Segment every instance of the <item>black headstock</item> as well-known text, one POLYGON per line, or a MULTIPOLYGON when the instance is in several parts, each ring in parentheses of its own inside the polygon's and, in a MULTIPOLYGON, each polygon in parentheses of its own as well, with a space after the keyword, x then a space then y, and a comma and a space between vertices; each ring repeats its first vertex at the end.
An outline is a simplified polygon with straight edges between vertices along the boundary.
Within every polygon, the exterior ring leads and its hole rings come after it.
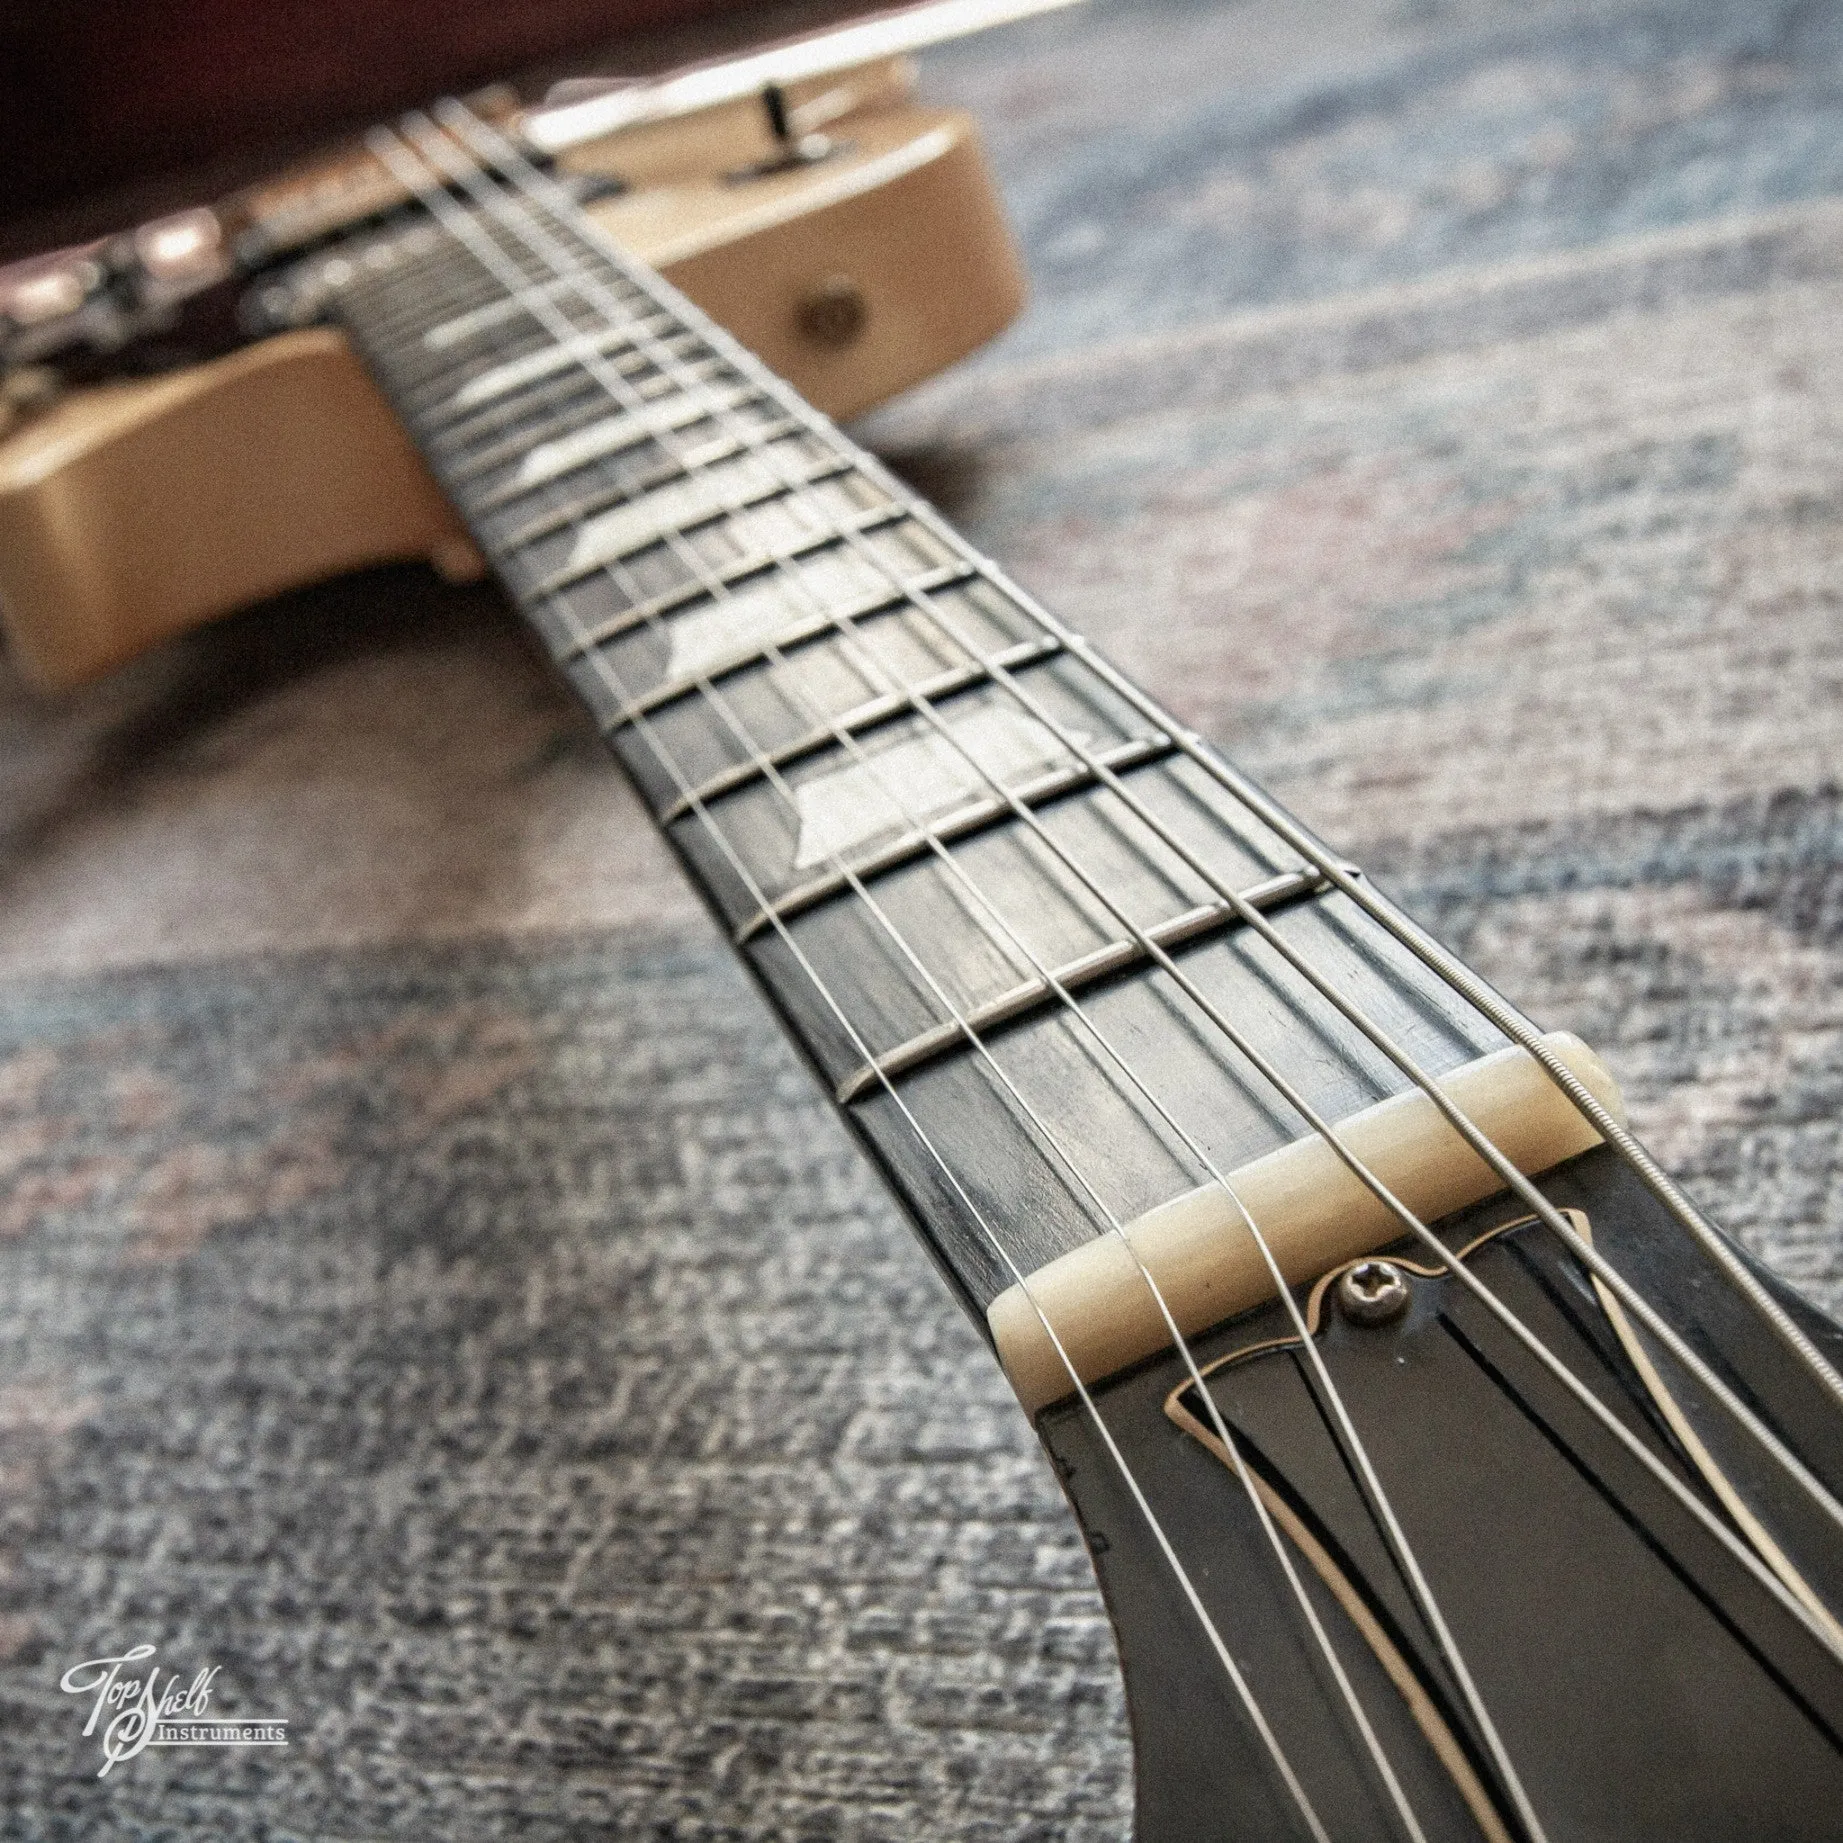
MULTIPOLYGON (((1700 1518, 1571 1394, 1530 1350, 1416 1244, 1385 1251, 1410 1293, 1405 1310, 1368 1324, 1323 1286, 1310 1315, 1318 1354, 1399 1524, 1392 1533, 1370 1498, 1290 1315, 1269 1305, 1192 1342, 1203 1386, 1174 1352, 1044 1413, 1038 1423, 1086 1532, 1118 1632, 1139 1759, 1139 1843, 1239 1836, 1313 1836, 1311 1811, 1331 1837, 1405 1835, 1404 1806, 1428 1837, 1822 1837, 1843 1819, 1843 1684, 1826 1607, 1843 1606, 1843 1530, 1663 1351, 1612 1307, 1588 1270, 1514 1199, 1502 1198, 1438 1225, 1443 1238, 1668 1472, 1700 1518), (1399 1534, 1446 1629, 1440 1634, 1404 1566, 1399 1534), (1304 1594, 1345 1679, 1340 1685, 1299 1599, 1304 1594)), ((1602 1147, 1548 1173, 1540 1190, 1591 1225, 1592 1237, 1826 1488, 1843 1487, 1843 1428, 1820 1380, 1720 1275, 1623 1160, 1602 1147)), ((1761 1273, 1803 1333, 1833 1360, 1843 1358, 1839 1329, 1761 1273)))

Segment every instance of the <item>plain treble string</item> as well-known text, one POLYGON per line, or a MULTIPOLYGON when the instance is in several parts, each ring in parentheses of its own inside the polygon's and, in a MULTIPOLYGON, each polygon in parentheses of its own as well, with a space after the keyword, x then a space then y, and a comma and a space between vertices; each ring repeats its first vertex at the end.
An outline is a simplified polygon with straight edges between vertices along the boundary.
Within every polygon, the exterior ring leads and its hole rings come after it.
MULTIPOLYGON (((891 1081, 882 1084, 903 1119, 1000 1262, 1031 1301, 1095 1429, 1266 1750, 1276 1772, 1315 1843, 1330 1843, 1329 1836, 1268 1718, 1201 1599, 1200 1594, 1055 1331, 1030 1291, 1029 1278, 891 1081)), ((636 717, 636 728, 752 897, 765 907, 767 898, 644 711, 636 717)), ((414 190, 428 209, 488 267, 495 264, 466 234, 466 216, 433 184, 426 163, 406 161, 404 144, 374 133, 371 150, 414 190)), ((856 1048, 867 1056, 868 1048, 838 1000, 782 921, 772 923, 786 948, 856 1048)), ((584 653, 621 703, 632 704, 633 696, 605 656, 590 647, 584 653)), ((568 624, 580 626, 565 603, 557 610, 568 624)))
MULTIPOLYGON (((1741 1398, 1598 1249, 1581 1239, 1555 1208, 1450 1099, 1426 1070, 1395 1040, 1348 999, 1257 912, 1248 905, 1137 799, 1109 764, 1094 761, 1078 738, 1063 736, 1064 742, 1087 766, 1236 910, 1243 922, 1260 934, 1403 1071, 1570 1251, 1572 1255, 1601 1279, 1703 1389, 1755 1440, 1827 1517, 1843 1528, 1843 1507, 1741 1398)), ((526 197, 542 190, 556 193, 563 206, 550 209, 568 233, 585 242, 593 238, 597 250, 622 277, 627 286, 651 302, 658 297, 624 269, 625 260, 613 244, 595 234, 595 228, 545 176, 521 161, 516 149, 458 104, 447 104, 441 111, 451 125, 459 125, 482 156, 507 163, 503 169, 523 179, 526 197)), ((1533 1052, 1573 1103, 1588 1116, 1607 1142, 1622 1152, 1638 1151, 1646 1166, 1649 1160, 1570 1072, 1559 1066, 1525 1021, 1508 1012, 1500 1001, 1487 1009, 1470 989, 1481 983, 1467 973, 1463 984, 1446 977, 1445 967, 1432 964, 1416 946, 1417 955, 1495 1026, 1533 1052)), ((1258 805, 1237 785, 1242 779, 1207 751, 1212 776, 1258 817, 1269 823, 1336 886, 1352 893, 1363 907, 1400 939, 1405 918, 1400 918, 1299 828, 1272 808, 1272 803, 1260 795, 1258 805)), ((1116 688, 1127 690, 1146 715, 1170 732, 1180 748, 1193 749, 1197 742, 1176 728, 1136 687, 1132 687, 1100 659, 1080 636, 1069 633, 1012 584, 1002 584, 1021 610, 1067 641, 1072 650, 1116 688)), ((1763 1299, 1769 1316, 1781 1321, 1821 1380, 1831 1372, 1805 1338, 1740 1263, 1750 1299, 1763 1299)), ((932 524, 949 543, 959 542, 928 508, 878 469, 864 469, 906 503, 912 516, 932 524)), ((1002 665, 993 674, 1027 710, 1055 730, 1062 731, 1052 714, 1042 710, 1002 665)), ((776 389, 792 404, 805 408, 780 381, 755 364, 765 387, 776 389)), ((1720 1247, 1725 1269, 1737 1266, 1733 1253, 1720 1247)), ((1004 580, 981 558, 979 562, 996 583, 1004 580)), ((925 592, 911 598, 925 607, 930 601, 925 592)), ((599 280, 591 275, 583 279, 591 287, 599 280)), ((872 557, 872 563, 884 568, 881 558, 872 557)))
MULTIPOLYGON (((1638 1444, 1626 1429, 1610 1416, 1595 1396, 1556 1359, 1530 1334, 1488 1292, 1484 1292, 1481 1285, 1470 1273, 1461 1273, 1458 1277, 1475 1291, 1479 1291, 1501 1319, 1513 1328, 1533 1350, 1546 1361, 1552 1372, 1567 1384, 1580 1400, 1650 1469, 1699 1517, 1724 1544, 1733 1547, 1733 1540, 1726 1527, 1713 1522, 1700 1500, 1691 1500, 1675 1477, 1663 1474, 1655 1458, 1638 1444)), ((1445 1262, 1445 1251, 1426 1230, 1403 1211, 1398 1201, 1381 1190, 1362 1167, 1353 1163, 1343 1143, 1331 1135, 1333 1148, 1338 1154, 1403 1221, 1424 1239, 1438 1258, 1445 1262)), ((607 293, 606 285, 599 276, 586 272, 578 278, 578 291, 586 301, 591 293, 601 295, 603 311, 628 312, 630 308, 628 303, 615 303, 607 293)), ((627 289, 637 298, 651 307, 657 305, 656 293, 651 293, 632 277, 623 274, 622 278, 627 289)), ((1765 1583, 1783 1602, 1789 1587, 1794 1593, 1803 1588, 1803 1582, 1794 1576, 1782 1585, 1778 1578, 1765 1583)), ((575 228, 575 213, 565 199, 566 212, 559 214, 568 233, 579 238, 582 233, 575 228)), ((794 407, 804 408, 795 397, 762 371, 760 382, 766 387, 778 388, 794 407)), ((1834 1647, 1835 1639, 1828 1620, 1821 1608, 1817 1610, 1824 1629, 1818 1631, 1818 1636, 1834 1647)), ((910 593, 904 584, 892 577, 894 587, 917 605, 928 606, 926 597, 910 593)), ((1740 1557, 1757 1575, 1760 1571, 1760 1558, 1750 1551, 1740 1557)), ((532 237, 514 224, 513 231, 536 252, 536 247, 532 237)), ((1811 1625, 1811 1617, 1805 1606, 1801 1605, 1793 1609, 1802 1622, 1811 1625)), ((559 248, 554 239, 543 233, 532 219, 533 227, 543 236, 553 252, 559 248)), ((487 194, 485 201, 491 208, 503 195, 495 191, 487 194)), ((807 409, 807 417, 814 427, 823 426, 823 420, 807 409)), ((1782 1559, 1775 1550, 1764 1557, 1770 1563, 1776 1563, 1782 1559)), ((565 260, 580 269, 580 259, 569 255, 566 251, 565 260)), ((714 414, 720 420, 725 413, 723 405, 713 405, 714 414)), ((1014 695, 1027 699, 1028 695, 1010 681, 1014 695)), ((1649 1311, 1648 1303, 1641 1300, 1637 1304, 1640 1314, 1649 1311)), ((532 176, 534 183, 546 185, 550 184, 534 172, 532 176)), ((658 284, 657 294, 668 294, 672 292, 664 284, 658 284)), ((1102 663, 1088 652, 1088 662, 1098 668, 1102 663)), ((1106 776, 1117 789, 1121 784, 1107 770, 1106 776)), ((873 564, 887 570, 881 559, 872 558, 873 564)), ((502 207, 495 212, 505 222, 506 214, 502 207)), ((510 151, 501 143, 496 151, 504 153, 510 151)), ((745 361, 742 369, 747 370, 753 361, 745 361)), ((557 257, 553 254, 549 259, 555 267, 557 257)), ((480 135, 488 135, 490 131, 482 129, 480 135)), ((1444 1103, 1444 1094, 1435 1098, 1444 1103)), ((1176 848, 1183 849, 1176 841, 1172 841, 1176 848)), ((760 366, 754 366, 754 371, 761 372, 760 366)), ((481 189, 475 187, 477 197, 481 189)), ((713 333, 712 344, 717 336, 713 333)), ((865 472, 872 471, 866 466, 865 472)), ((848 533, 846 541, 851 541, 848 533)), ((1546 1208, 1546 1198, 1542 1202, 1546 1208)))

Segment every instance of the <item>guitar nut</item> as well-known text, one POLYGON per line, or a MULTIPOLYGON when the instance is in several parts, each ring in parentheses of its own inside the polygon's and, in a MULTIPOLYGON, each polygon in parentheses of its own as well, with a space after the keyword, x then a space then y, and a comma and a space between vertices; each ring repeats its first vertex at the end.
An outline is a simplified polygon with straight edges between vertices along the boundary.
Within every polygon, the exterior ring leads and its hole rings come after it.
POLYGON ((853 344, 862 335, 869 318, 868 304, 861 286, 851 277, 840 274, 825 278, 801 297, 795 310, 795 321, 800 334, 812 344, 840 351, 853 344))

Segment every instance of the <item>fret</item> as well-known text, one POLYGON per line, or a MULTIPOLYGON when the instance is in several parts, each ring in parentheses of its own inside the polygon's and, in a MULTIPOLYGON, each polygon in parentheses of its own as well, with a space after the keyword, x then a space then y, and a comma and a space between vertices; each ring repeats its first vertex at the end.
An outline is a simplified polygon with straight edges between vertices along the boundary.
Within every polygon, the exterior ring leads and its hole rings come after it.
POLYGON ((517 465, 511 478, 479 500, 476 510, 493 511, 543 486, 646 440, 686 428, 717 415, 739 410, 754 399, 751 388, 740 384, 707 397, 702 394, 665 396, 655 404, 605 416, 567 435, 555 437, 530 449, 517 465))
MULTIPOLYGON (((531 406, 517 400, 505 407, 516 416, 509 429, 486 447, 462 449, 446 458, 447 473, 456 486, 467 486, 503 466, 513 465, 515 482, 531 456, 593 428, 599 434, 624 421, 629 413, 625 406, 614 418, 609 417, 606 388, 598 383, 592 387, 569 390, 558 403, 531 406)), ((671 379, 661 376, 645 357, 637 355, 629 366, 609 365, 607 371, 622 378, 645 412, 648 405, 675 402, 690 411, 689 399, 671 379)), ((624 443, 616 443, 584 457, 581 464, 617 454, 624 443)), ((479 509, 486 512, 497 508, 489 493, 478 498, 479 509)), ((548 481, 535 479, 518 489, 525 492, 548 481)))
MULTIPOLYGON (((854 475, 848 467, 836 462, 795 473, 790 482, 772 463, 747 450, 732 465, 705 468, 585 520, 580 512, 563 522, 572 527, 565 561, 538 584, 535 593, 550 594, 568 587, 591 572, 625 560, 668 535, 686 536, 704 524, 720 520, 731 537, 741 536, 749 514, 783 499, 797 508, 828 506, 824 488, 854 475)), ((887 502, 869 509, 847 503, 836 507, 835 518, 855 515, 906 516, 904 510, 887 502)), ((754 553, 762 564, 790 560, 792 553, 762 545, 754 553)), ((838 535, 837 522, 816 528, 819 534, 838 535)), ((544 532, 509 544, 522 550, 544 532)))
MULTIPOLYGON (((421 334, 420 343, 429 352, 442 353, 486 335, 530 312, 529 304, 490 288, 482 291, 486 296, 482 305, 437 322, 421 334)), ((570 284, 563 277, 537 285, 532 291, 533 297, 550 301, 565 293, 570 284)))
MULTIPOLYGON (((453 442, 463 430, 489 422, 488 412, 514 394, 526 408, 600 390, 595 371, 612 370, 626 374, 654 369, 652 360, 636 343, 634 327, 612 330, 580 313, 571 322, 581 328, 568 342, 559 341, 544 328, 533 326, 517 336, 499 339, 491 348, 461 352, 442 364, 427 366, 405 401, 420 430, 429 438, 453 442), (542 395, 529 387, 537 383, 550 386, 542 395)), ((672 340, 668 321, 656 315, 644 342, 672 340)), ((689 349, 690 342, 677 335, 675 345, 689 349)))
MULTIPOLYGON (((904 600, 855 625, 825 629, 713 684, 722 699, 720 714, 708 699, 692 698, 652 713, 643 731, 611 730, 610 740, 659 812, 705 780, 763 766, 781 748, 798 744, 823 727, 831 735, 843 718, 880 699, 975 665, 990 669, 1012 647, 1040 645, 1044 637, 971 577, 958 585, 934 589, 928 611, 904 600), (683 788, 657 776, 652 744, 664 745, 686 778, 683 788), (944 610, 951 610, 952 635, 942 627, 944 610)), ((585 660, 575 670, 594 708, 605 721, 617 715, 619 706, 599 696, 585 660)))
MULTIPOLYGON (((751 577, 810 559, 845 536, 871 534, 907 519, 906 508, 889 504, 836 512, 829 523, 782 534, 778 543, 765 543, 714 568, 707 579, 662 592, 629 608, 589 631, 577 645, 584 651, 675 611, 687 602, 718 589, 735 591, 751 577)), ((575 585, 614 559, 596 559, 580 563, 573 561, 534 585, 533 593, 551 596, 575 585)), ((739 541, 750 532, 743 512, 728 516, 718 528, 726 538, 739 541)), ((758 513, 772 509, 779 502, 770 500, 749 509, 758 513)), ((815 517, 826 508, 808 504, 815 517)))
MULTIPOLYGON (((1055 769, 993 794, 970 800, 878 850, 853 859, 844 855, 862 834, 887 829, 894 800, 862 779, 859 767, 838 771, 854 778, 842 789, 821 782, 822 791, 842 796, 801 806, 800 823, 804 844, 794 862, 800 868, 820 857, 840 857, 839 868, 804 882, 748 917, 733 935, 740 946, 768 929, 851 889, 854 883, 872 881, 930 852, 937 844, 948 845, 1009 820, 1016 806, 1041 807, 1095 784, 1096 769, 1082 765, 1055 769)), ((918 755, 892 766, 895 773, 915 772, 924 787, 918 804, 926 811, 932 788, 958 778, 944 749, 922 754, 935 740, 928 737, 917 745, 918 755)), ((1130 740, 1098 753, 1099 763, 1118 772, 1168 756, 1174 744, 1166 736, 1130 740)), ((1055 746, 1046 734, 1043 745, 1055 746)))
MULTIPOLYGON (((1058 1000, 979 1037, 979 1050, 927 1059, 904 1074, 896 1093, 879 1078, 850 1102, 851 1117, 941 1233, 964 1221, 964 1204, 941 1194, 915 1130, 953 1147, 955 1177, 978 1208, 992 1215, 1007 1208, 1013 1257, 1031 1271, 1105 1233, 1109 1219, 1127 1222, 1209 1180, 1199 1154, 1226 1171, 1300 1138, 1306 1126, 1239 1054, 1221 1052, 1196 1008, 1162 972, 1143 966, 1084 991, 1081 1009, 1110 1042, 1131 1042, 1182 1126, 1187 1145, 1108 1064, 1072 1007, 1058 1000), (1019 1103, 1055 1124, 1061 1146, 1077 1150, 1092 1194, 1077 1186, 1037 1135, 1018 1130, 1019 1103)), ((1231 928, 1185 952, 1184 971, 1237 1021, 1251 1043, 1313 1105, 1343 1117, 1401 1089, 1397 1070, 1353 1043, 1347 1028, 1323 1000, 1287 981, 1274 955, 1245 928, 1231 928)), ((1343 896, 1301 898, 1269 919, 1431 1068, 1443 1074, 1480 1054, 1468 1025, 1429 1014, 1397 979, 1411 972, 1405 954, 1379 965, 1366 923, 1343 896)), ((891 960, 876 963, 860 905, 842 904, 815 913, 837 923, 796 936, 808 956, 824 955, 828 983, 881 1055, 943 1020, 938 999, 908 990, 891 960)), ((805 994, 782 938, 767 935, 748 949, 775 990, 791 995, 799 1027, 835 1090, 856 1075, 863 1062, 805 994)), ((1009 1281, 988 1244, 953 1238, 955 1270, 974 1294, 1009 1281)))
MULTIPOLYGON (((416 412, 417 434, 447 450, 464 447, 497 429, 504 429, 548 409, 564 409, 583 401, 606 402, 606 387, 592 372, 564 367, 551 376, 500 395, 453 418, 439 415, 446 405, 436 404, 416 412)), ((611 343, 597 355, 598 368, 628 379, 658 375, 657 355, 647 350, 621 350, 621 343, 611 343)), ((662 336, 662 343, 675 361, 698 362, 697 348, 683 334, 662 336)), ((477 358, 461 375, 464 381, 487 376, 494 367, 477 358)), ((529 346, 514 346, 514 352, 537 352, 544 342, 540 336, 529 346)), ((443 384, 454 382, 452 373, 443 384)))
POLYGON ((679 617, 685 633, 675 646, 663 680, 653 689, 628 700, 608 729, 624 728, 668 705, 700 693, 705 680, 719 679, 770 659, 776 651, 793 647, 813 637, 831 634, 839 623, 863 620, 904 604, 911 596, 968 581, 975 573, 971 565, 949 564, 923 574, 904 587, 877 587, 842 605, 789 616, 782 591, 766 594, 738 612, 733 601, 704 611, 705 620, 695 625, 698 616, 679 617))
MULTIPOLYGON (((565 435, 606 414, 607 393, 593 381, 573 377, 526 392, 461 423, 428 434, 431 447, 447 456, 452 474, 462 483, 521 458, 541 442, 565 435)), ((663 397, 676 388, 676 381, 660 378, 649 356, 633 355, 610 363, 608 369, 628 381, 638 394, 663 397)), ((699 381, 711 372, 695 367, 699 381)))
POLYGON ((792 490, 855 469, 855 464, 817 443, 801 422, 789 418, 763 425, 759 439, 722 435, 700 448, 681 453, 628 488, 613 488, 562 502, 508 533, 502 542, 508 551, 520 549, 565 529, 603 562, 615 562, 661 531, 686 529, 730 503, 741 505, 783 490, 792 490), (732 478, 739 482, 729 500, 714 495, 715 482, 732 478), (595 515, 611 514, 606 525, 595 515))
MULTIPOLYGON (((935 1025, 857 1069, 836 1086, 835 1098, 844 1106, 996 1030, 1063 1001, 1063 995, 1078 992, 1141 966, 1149 959, 1148 945, 1174 951, 1244 922, 1240 910, 1225 901, 1200 905, 1144 931, 1145 941, 1115 940, 969 1009, 960 1021, 935 1025)), ((1238 892, 1243 905, 1266 913, 1306 896, 1322 894, 1330 885, 1314 870, 1288 872, 1238 892)))
MULTIPOLYGON (((391 350, 407 387, 413 387, 430 362, 420 337, 429 325, 468 310, 505 301, 505 289, 475 265, 457 258, 455 247, 445 238, 413 259, 411 265, 388 278, 368 277, 369 284, 343 290, 343 298, 365 318, 368 339, 391 350)), ((453 362, 437 357, 436 364, 453 362)))
POLYGON ((496 364, 467 378, 443 406, 443 413, 461 413, 487 406, 501 397, 564 370, 579 369, 585 356, 608 357, 619 351, 635 362, 642 362, 633 351, 633 330, 626 327, 592 329, 567 342, 545 342, 529 353, 496 364))
POLYGON ((841 737, 861 736, 914 711, 918 699, 937 703, 991 681, 994 670, 1020 670, 1057 656, 1063 649, 1055 636, 1044 636, 1017 643, 994 657, 953 668, 921 680, 905 691, 887 693, 858 704, 827 724, 762 753, 758 759, 738 764, 711 776, 667 805, 659 817, 668 826, 700 806, 707 806, 754 783, 770 771, 783 771, 807 758, 842 746, 841 737))
POLYGON ((1322 878, 1191 759, 1184 734, 1145 719, 896 484, 667 294, 642 291, 566 220, 544 223, 581 272, 544 273, 537 242, 454 211, 458 257, 500 288, 501 301, 441 298, 372 336, 387 285, 352 290, 350 320, 393 395, 423 402, 411 424, 531 619, 882 1161, 915 1202, 975 1306, 1004 1279, 916 1151, 914 1121, 963 1119, 956 1164, 972 1198, 1031 1197, 1029 1242, 1047 1260, 1098 1231, 1094 1205, 1018 1107, 1045 1106, 1108 1166, 1099 1194, 1148 1208, 1196 1182, 1195 1161, 1094 1053, 1072 995, 1162 1040, 1211 1114, 1204 1143, 1247 1158, 1286 1141, 1299 1124, 1209 1033, 1150 956, 1172 950, 1243 1006, 1310 1095, 1338 1113, 1401 1088, 1401 1073, 1339 1025, 1194 863, 1330 958, 1440 1070, 1498 1042, 1322 878), (992 1085, 997 1055, 1017 1093, 992 1085))
POLYGON ((506 367, 534 356, 548 356, 555 348, 555 340, 546 329, 533 325, 506 332, 488 346, 448 352, 406 366, 401 398, 405 411, 430 438, 445 430, 439 419, 446 413, 450 423, 465 419, 465 412, 453 414, 454 395, 476 378, 494 375, 506 367))

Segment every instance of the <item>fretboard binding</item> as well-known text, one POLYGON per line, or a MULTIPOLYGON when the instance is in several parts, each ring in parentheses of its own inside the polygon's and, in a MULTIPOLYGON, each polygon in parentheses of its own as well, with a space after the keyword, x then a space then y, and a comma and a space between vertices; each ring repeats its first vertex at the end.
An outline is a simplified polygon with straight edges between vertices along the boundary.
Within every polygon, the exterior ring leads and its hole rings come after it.
MULTIPOLYGON (((611 486, 602 492, 559 506, 526 523, 498 543, 501 553, 509 553, 622 504, 639 502, 655 491, 801 431, 805 425, 790 418, 742 437, 725 438, 692 456, 674 458, 637 477, 629 486, 611 486)), ((790 489, 808 486, 855 471, 856 464, 848 458, 834 458, 764 489, 760 494, 738 500, 735 509, 742 509, 790 489)), ((662 526, 659 536, 668 535, 662 526)))
MULTIPOLYGON (((704 689, 709 682, 770 662, 775 653, 837 631, 843 625, 912 603, 915 597, 969 580, 979 572, 970 564, 945 565, 844 607, 817 611, 793 622, 770 642, 744 650, 695 672, 668 681, 623 705, 604 725, 604 733, 611 735, 664 706, 704 689)), ((560 661, 570 656, 558 654, 560 661)))
POLYGON ((740 947, 765 930, 849 891, 855 882, 875 880, 933 851, 936 846, 953 844, 1014 817, 1017 805, 1034 810, 1095 785, 1102 769, 1118 772, 1135 769, 1168 756, 1177 745, 1163 734, 1131 740, 1094 753, 1089 762, 1049 772, 999 793, 972 801, 860 858, 840 864, 836 870, 796 886, 751 915, 734 930, 733 939, 740 947))
MULTIPOLYGON (((1065 997, 1150 962, 1154 949, 1165 951, 1199 943, 1246 921, 1238 907, 1223 901, 1198 906, 1170 920, 1143 930, 1138 939, 1116 940, 1021 984, 949 1021, 921 1033, 852 1072, 834 1090, 841 1106, 958 1050, 972 1048, 988 1033, 1059 1004, 1065 997)), ((1283 873, 1238 893, 1242 904, 1264 913, 1323 892, 1331 886, 1316 869, 1283 873)))
POLYGON ((989 657, 924 679, 905 691, 885 694, 847 711, 825 727, 817 728, 761 756, 713 776, 672 802, 660 815, 660 823, 669 826, 704 805, 720 800, 800 761, 842 746, 845 737, 863 734, 912 712, 920 701, 935 703, 991 681, 996 672, 1021 670, 1060 654, 1063 644, 1051 635, 1019 643, 989 657))
MULTIPOLYGON (((579 638, 561 657, 567 662, 652 621, 701 600, 713 599, 747 578, 793 563, 836 545, 853 535, 870 533, 908 518, 906 506, 885 505, 868 509, 857 518, 803 535, 800 539, 772 551, 760 551, 738 558, 701 578, 661 592, 605 620, 579 638)), ((601 571, 618 559, 594 560, 575 567, 567 566, 537 586, 533 593, 551 596, 601 571)), ((646 542, 660 542, 673 533, 662 531, 646 542)))

